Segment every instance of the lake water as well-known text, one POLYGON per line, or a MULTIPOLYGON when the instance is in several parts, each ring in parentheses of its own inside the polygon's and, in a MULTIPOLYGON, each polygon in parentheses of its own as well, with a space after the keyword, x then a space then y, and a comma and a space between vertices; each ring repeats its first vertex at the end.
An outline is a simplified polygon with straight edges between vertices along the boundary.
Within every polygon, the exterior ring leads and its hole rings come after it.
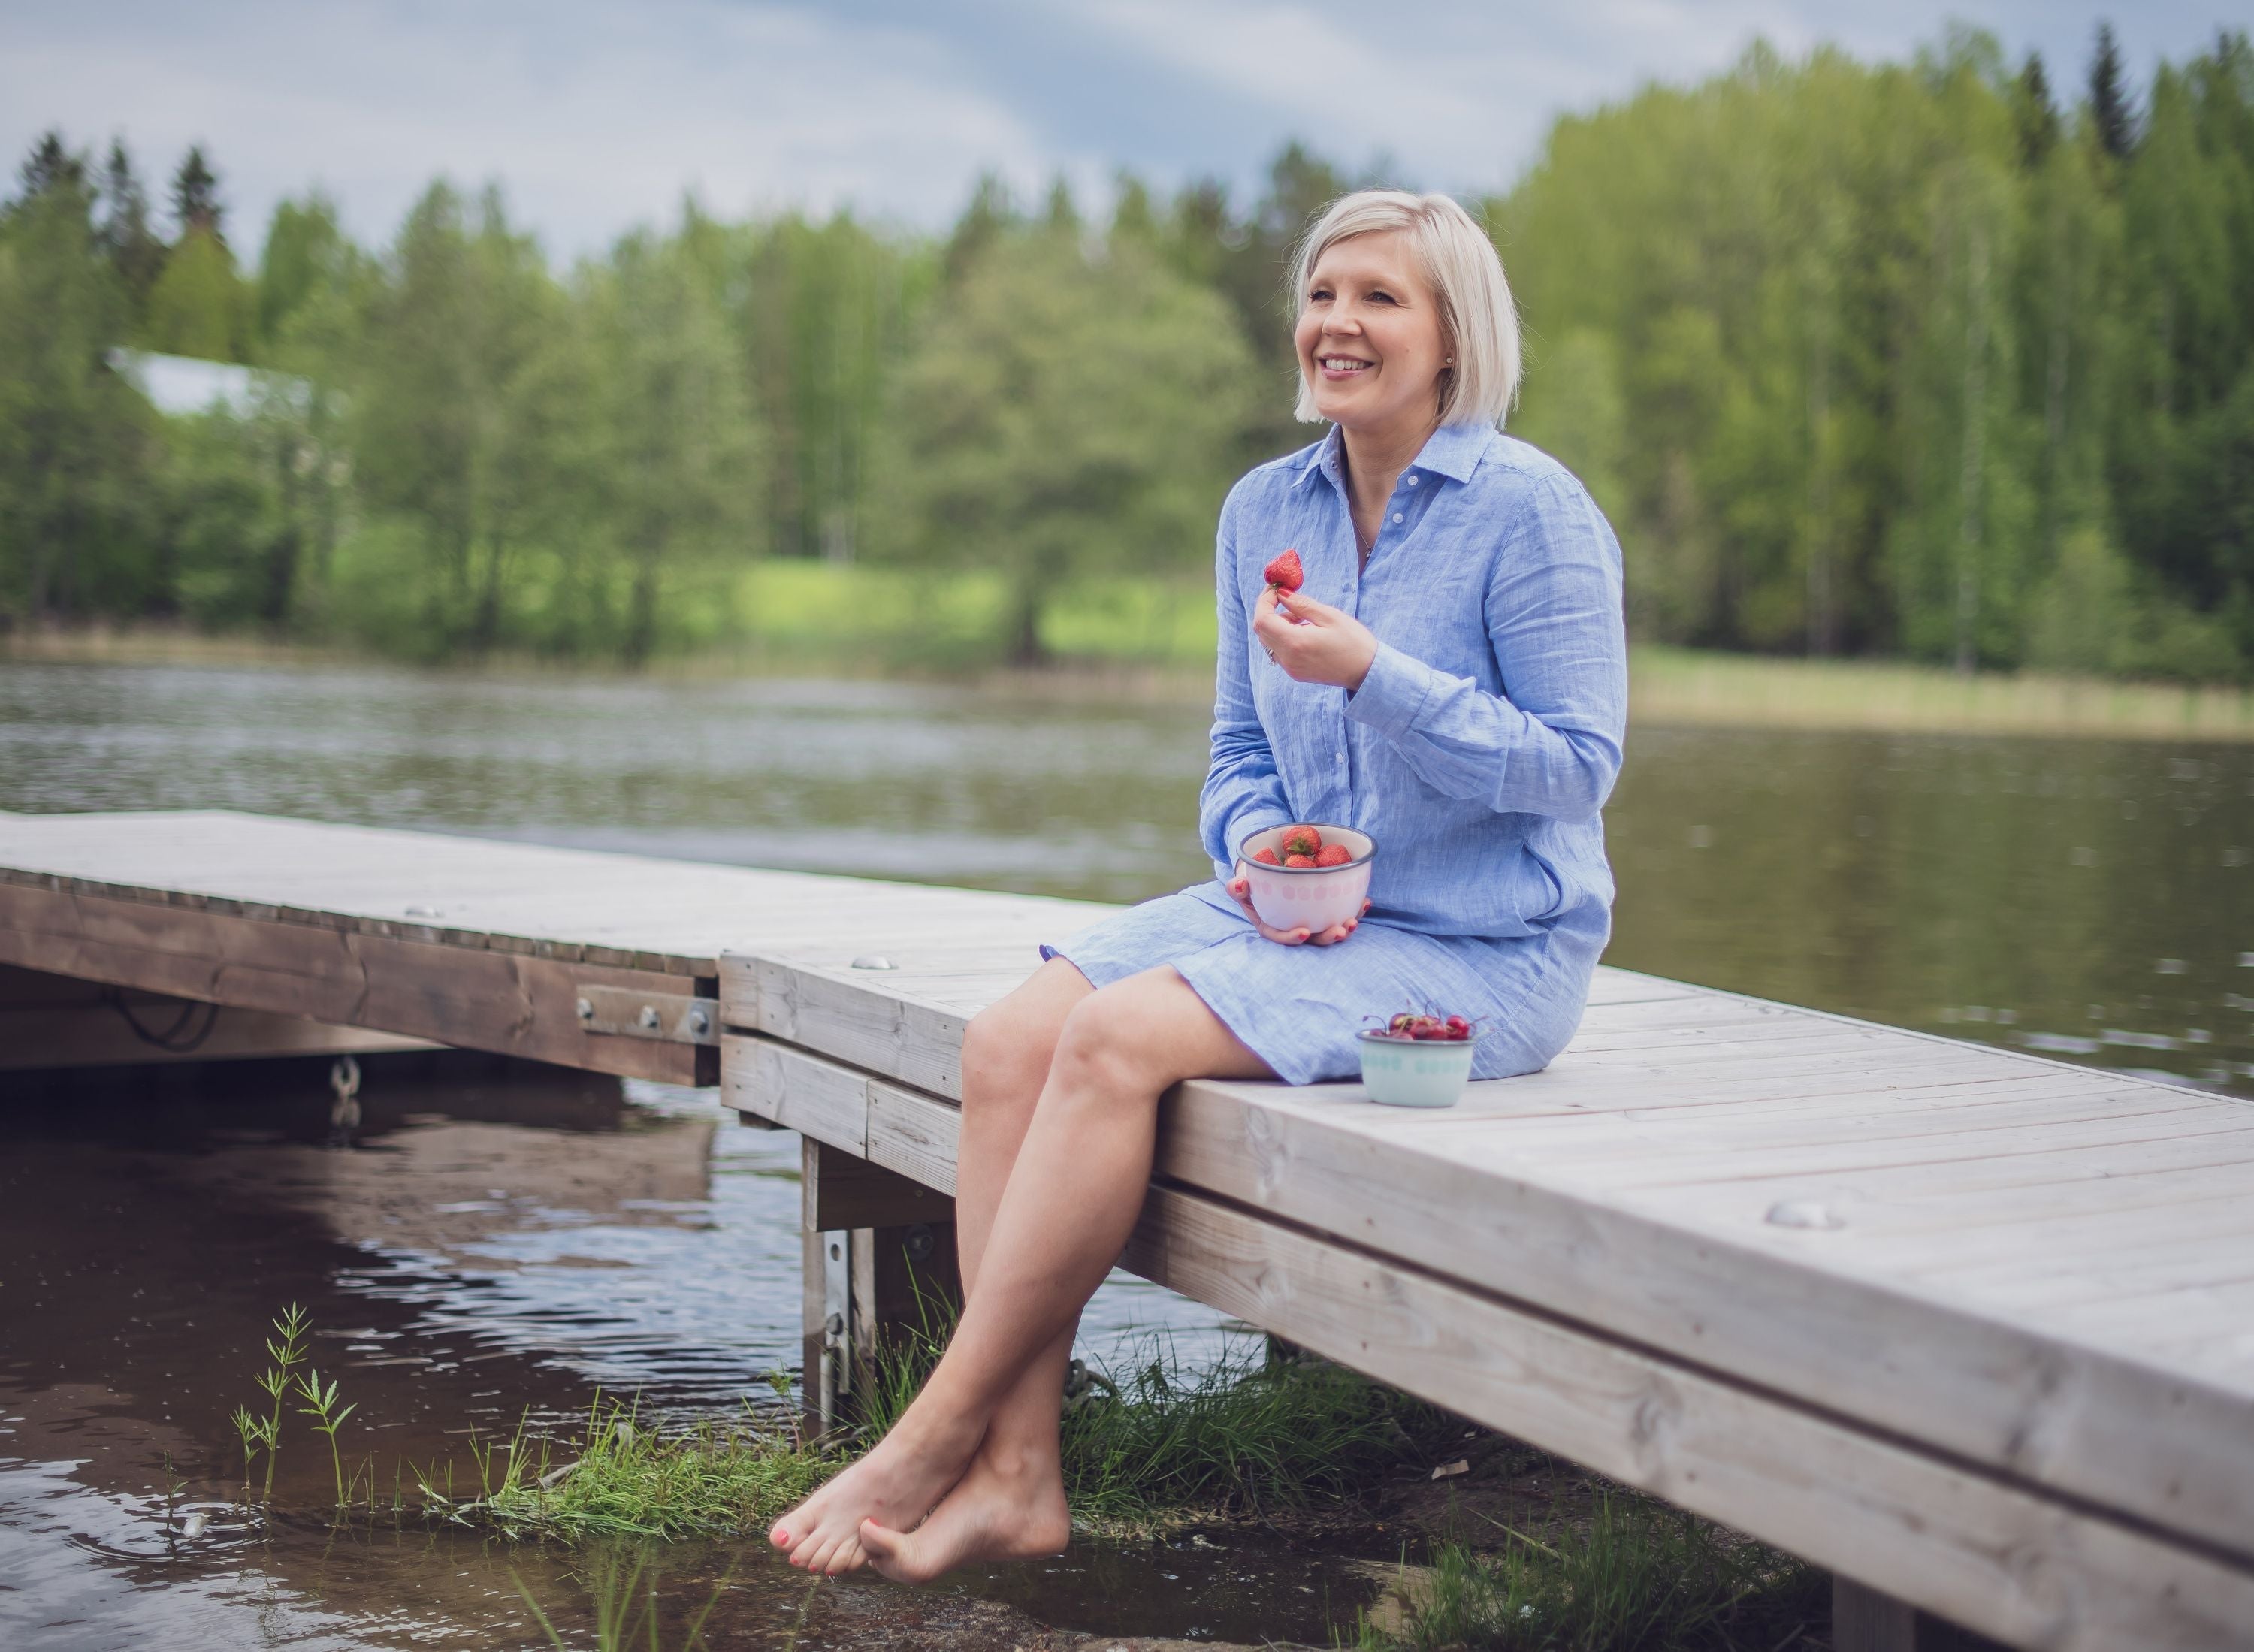
MULTIPOLYGON (((520 1580, 578 1638, 588 1619, 573 1558, 424 1533, 335 1539, 314 1522, 255 1540, 227 1510, 234 1405, 251 1397, 264 1319, 290 1299, 312 1311, 316 1353, 359 1400, 362 1449, 424 1462, 458 1452, 466 1429, 570 1415, 606 1387, 676 1413, 732 1410, 756 1374, 797 1359, 796 1138, 724 1125, 708 1096, 456 1060, 390 1064, 371 1080, 361 1150, 323 1152, 326 1094, 304 1069, 82 1078, 39 1089, 0 1077, 0 1641, 10 1646, 353 1646, 528 1644, 520 1580), (189 1508, 212 1516, 198 1539, 179 1535, 189 1508), (185 1483, 165 1519, 165 1466, 185 1483)), ((1192 828, 1205 747, 1202 710, 868 682, 506 680, 386 672, 0 666, 0 810, 224 808, 738 863, 1131 900, 1205 875, 1192 828)), ((1607 823, 1621 891, 1612 962, 1859 1016, 2254 1095, 2254 748, 1639 727, 1607 823)), ((1004 1602, 1052 1625, 1122 1634, 1326 1639, 1368 1579, 1280 1542, 1234 1548, 1080 1546, 1054 1565, 995 1569, 917 1600, 865 1579, 809 1592, 754 1545, 698 1545, 668 1557, 668 1599, 697 1606, 725 1583, 716 1622, 740 1644, 847 1645, 925 1622, 934 1644, 1004 1602)), ((1234 1334, 1205 1310, 1123 1279, 1100 1296, 1083 1338, 1097 1354, 1137 1326, 1164 1328, 1191 1359, 1210 1358, 1234 1334)), ((328 1466, 310 1440, 284 1463, 284 1506, 323 1502, 328 1466)))

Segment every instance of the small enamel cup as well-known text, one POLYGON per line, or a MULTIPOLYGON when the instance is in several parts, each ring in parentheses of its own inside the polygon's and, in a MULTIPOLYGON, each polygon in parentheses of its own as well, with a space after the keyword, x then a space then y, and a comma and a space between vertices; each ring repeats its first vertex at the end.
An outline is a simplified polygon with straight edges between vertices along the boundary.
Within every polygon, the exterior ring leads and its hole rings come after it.
POLYGON ((1291 868, 1256 862, 1251 857, 1264 847, 1278 851, 1286 826, 1253 834, 1242 844, 1237 870, 1249 881, 1250 902, 1263 922, 1276 930, 1307 929, 1317 932, 1360 916, 1368 891, 1376 843, 1370 836, 1350 828, 1311 822, 1326 846, 1337 843, 1348 847, 1353 858, 1336 867, 1291 868))
POLYGON ((1454 1105, 1466 1084, 1479 1035, 1462 1040, 1415 1040, 1396 1039, 1366 1031, 1358 1033, 1364 1088, 1371 1101, 1394 1106, 1441 1108, 1454 1105))

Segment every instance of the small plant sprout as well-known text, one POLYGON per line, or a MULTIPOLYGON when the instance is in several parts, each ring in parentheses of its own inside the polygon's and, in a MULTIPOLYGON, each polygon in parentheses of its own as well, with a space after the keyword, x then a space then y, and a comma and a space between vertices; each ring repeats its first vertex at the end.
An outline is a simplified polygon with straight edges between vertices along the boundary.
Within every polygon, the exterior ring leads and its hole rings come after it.
POLYGON ((324 1388, 316 1368, 298 1378, 298 1393, 305 1403, 298 1408, 300 1413, 313 1419, 313 1428, 327 1436, 331 1446, 337 1506, 341 1508, 348 1501, 337 1439, 338 1431, 357 1405, 351 1404, 338 1407, 338 1382, 332 1379, 324 1388))
POLYGON ((267 1437, 265 1419, 253 1415, 247 1407, 237 1406, 232 1419, 240 1438, 244 1459, 244 1498, 247 1504, 251 1495, 251 1480, 256 1456, 265 1446, 267 1437))
POLYGON ((258 1385, 271 1397, 272 1410, 261 1429, 260 1441, 266 1453, 266 1473, 262 1499, 270 1505, 284 1404, 292 1386, 293 1368, 306 1358, 304 1340, 310 1324, 301 1306, 292 1302, 273 1323, 276 1336, 266 1340, 265 1348, 273 1364, 258 1379, 258 1385))

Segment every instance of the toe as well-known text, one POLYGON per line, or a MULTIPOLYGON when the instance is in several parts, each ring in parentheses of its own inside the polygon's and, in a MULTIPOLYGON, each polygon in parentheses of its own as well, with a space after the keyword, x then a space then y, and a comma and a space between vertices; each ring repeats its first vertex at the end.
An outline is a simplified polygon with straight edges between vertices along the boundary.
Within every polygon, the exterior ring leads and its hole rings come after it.
POLYGON ((827 1575, 834 1577, 845 1575, 862 1567, 866 1562, 862 1544, 857 1538, 848 1536, 841 1541, 832 1551, 822 1569, 827 1575))
POLYGON ((802 1544, 791 1556, 791 1564, 816 1574, 823 1572, 830 1557, 838 1546, 838 1541, 835 1536, 818 1532, 811 1540, 802 1544))

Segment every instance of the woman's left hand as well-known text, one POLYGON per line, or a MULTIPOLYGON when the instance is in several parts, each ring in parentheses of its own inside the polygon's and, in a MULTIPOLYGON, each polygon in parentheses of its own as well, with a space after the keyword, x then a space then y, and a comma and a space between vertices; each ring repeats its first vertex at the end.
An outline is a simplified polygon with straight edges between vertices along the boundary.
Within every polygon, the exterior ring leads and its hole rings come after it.
POLYGON ((1360 687, 1376 654, 1378 644, 1374 634, 1355 617, 1301 593, 1288 593, 1270 586, 1258 599, 1252 626, 1255 640, 1294 681, 1336 685, 1352 691, 1360 687))

